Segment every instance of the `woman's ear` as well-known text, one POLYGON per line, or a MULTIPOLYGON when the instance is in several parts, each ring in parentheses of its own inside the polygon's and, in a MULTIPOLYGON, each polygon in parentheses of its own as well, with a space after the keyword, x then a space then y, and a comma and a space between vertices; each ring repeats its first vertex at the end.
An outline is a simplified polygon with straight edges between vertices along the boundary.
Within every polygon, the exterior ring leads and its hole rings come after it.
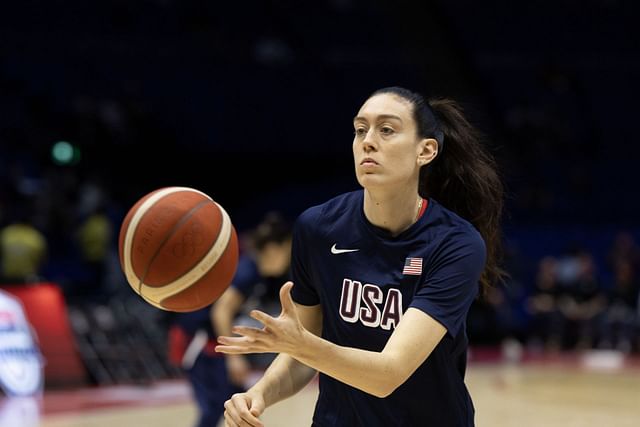
POLYGON ((424 138, 419 142, 418 149, 418 153, 417 162, 419 166, 423 166, 433 161, 438 153, 438 144, 436 140, 432 138, 424 138))

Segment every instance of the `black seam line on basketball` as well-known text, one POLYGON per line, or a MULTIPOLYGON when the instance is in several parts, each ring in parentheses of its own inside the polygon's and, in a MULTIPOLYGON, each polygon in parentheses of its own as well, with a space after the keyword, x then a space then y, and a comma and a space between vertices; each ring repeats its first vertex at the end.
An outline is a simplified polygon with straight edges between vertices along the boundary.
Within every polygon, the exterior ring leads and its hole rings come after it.
MULTIPOLYGON (((222 219, 220 223, 220 228, 216 231, 218 231, 216 239, 213 243, 214 246, 222 231, 224 223, 224 215, 222 215, 222 219)), ((201 257, 194 263, 194 266, 199 264, 209 253, 210 249, 203 253, 201 257)), ((226 249, 231 239, 230 235, 227 241, 227 246, 225 246, 225 250, 221 251, 220 256, 219 254, 218 260, 223 256, 226 249)), ((190 272, 186 270, 186 272, 179 276, 172 280, 174 281, 178 280, 190 272)), ((164 283, 163 286, 167 284, 168 283, 164 283)), ((206 275, 212 269, 207 272, 206 275)))
POLYGON ((204 200, 200 202, 189 211, 178 221, 167 235, 159 245, 156 251, 148 262, 142 277, 139 281, 138 289, 138 293, 142 296, 142 288, 150 267, 159 254, 163 247, 166 243, 177 231, 184 223, 188 221, 193 214, 204 206, 209 203, 215 203, 210 200, 204 200))
MULTIPOLYGON (((214 241, 212 247, 216 243, 219 236, 223 228, 224 222, 224 215, 221 214, 222 219, 221 219, 219 228, 217 231, 217 236, 215 241, 214 241)), ((210 250, 205 251, 199 259, 197 259, 193 265, 194 266, 198 265, 199 263, 207 257, 211 248, 208 249, 210 250)), ((183 274, 173 279, 172 281, 164 283, 163 282, 162 286, 168 285, 167 284, 180 279, 190 272, 186 270, 183 274)), ((224 253, 224 251, 222 251, 218 258, 220 258, 224 253)), ((228 243, 230 239, 230 237, 227 242, 228 245, 228 243)), ((206 274, 209 272, 205 273, 206 274)))

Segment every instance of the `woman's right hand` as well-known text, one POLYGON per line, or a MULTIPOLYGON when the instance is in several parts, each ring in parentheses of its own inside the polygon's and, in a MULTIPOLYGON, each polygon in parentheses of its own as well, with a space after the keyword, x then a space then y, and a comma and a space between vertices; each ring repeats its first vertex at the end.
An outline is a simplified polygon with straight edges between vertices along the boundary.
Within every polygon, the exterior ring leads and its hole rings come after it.
POLYGON ((224 403, 225 410, 224 414, 226 427, 242 427, 246 426, 257 427, 265 427, 258 417, 261 415, 265 408, 265 401, 261 392, 250 390, 244 393, 237 393, 224 403))

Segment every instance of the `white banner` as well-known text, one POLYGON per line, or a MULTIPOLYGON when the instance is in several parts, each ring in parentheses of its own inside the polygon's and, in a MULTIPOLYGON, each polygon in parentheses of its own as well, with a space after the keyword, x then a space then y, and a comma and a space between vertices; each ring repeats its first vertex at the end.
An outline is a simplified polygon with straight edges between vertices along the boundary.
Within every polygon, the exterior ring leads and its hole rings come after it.
POLYGON ((8 396, 30 396, 40 394, 43 386, 43 368, 42 357, 35 339, 33 331, 25 316, 22 305, 19 300, 9 293, 0 290, 0 386, 8 396))

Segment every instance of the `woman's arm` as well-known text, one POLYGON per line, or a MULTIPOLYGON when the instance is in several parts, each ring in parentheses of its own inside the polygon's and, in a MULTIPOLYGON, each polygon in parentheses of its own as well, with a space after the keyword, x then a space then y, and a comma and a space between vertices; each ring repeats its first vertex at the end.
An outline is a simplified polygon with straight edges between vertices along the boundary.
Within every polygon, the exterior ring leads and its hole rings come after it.
POLYGON ((445 334, 446 330, 443 326, 421 310, 409 308, 381 352, 368 351, 349 347, 342 347, 318 337, 304 334, 304 342, 292 356, 301 362, 347 384, 378 397, 386 397, 407 380, 410 376, 427 358, 445 334))
POLYGON ((412 308, 408 309, 381 353, 339 346, 323 339, 311 333, 301 324, 298 311, 290 296, 290 291, 293 284, 289 281, 281 288, 280 295, 282 306, 282 313, 277 319, 258 311, 252 312, 252 316, 266 325, 261 329, 234 326, 233 331, 243 336, 238 337, 220 337, 218 351, 235 354, 266 352, 274 352, 285 353, 302 363, 354 387, 378 397, 388 396, 412 374, 426 359, 445 334, 447 330, 438 322, 420 310, 412 308))
MULTIPOLYGON (((258 418, 267 407, 294 394, 305 386, 317 374, 315 370, 303 364, 286 354, 280 354, 271 364, 261 379, 245 393, 234 394, 225 404, 225 415, 228 425, 247 425, 257 427, 263 427, 262 422, 258 418)), ((309 334, 320 334, 322 329, 322 312, 320 306, 305 306, 299 305, 295 307, 301 324, 309 334)), ((218 341, 223 342, 224 338, 220 337, 218 341)), ((217 348, 222 349, 224 345, 217 348)))
POLYGON ((234 319, 245 300, 243 294, 232 286, 231 286, 225 290, 225 291, 212 306, 211 313, 211 318, 213 326, 217 335, 230 335, 234 319))
MULTIPOLYGON (((251 388, 260 391, 263 395, 267 407, 296 393, 309 383, 316 373, 315 369, 301 363, 287 354, 279 354, 266 371, 262 378, 251 388)), ((301 323, 309 334, 315 336, 320 336, 322 328, 322 314, 320 305, 312 306, 296 305, 295 306, 301 323)))

